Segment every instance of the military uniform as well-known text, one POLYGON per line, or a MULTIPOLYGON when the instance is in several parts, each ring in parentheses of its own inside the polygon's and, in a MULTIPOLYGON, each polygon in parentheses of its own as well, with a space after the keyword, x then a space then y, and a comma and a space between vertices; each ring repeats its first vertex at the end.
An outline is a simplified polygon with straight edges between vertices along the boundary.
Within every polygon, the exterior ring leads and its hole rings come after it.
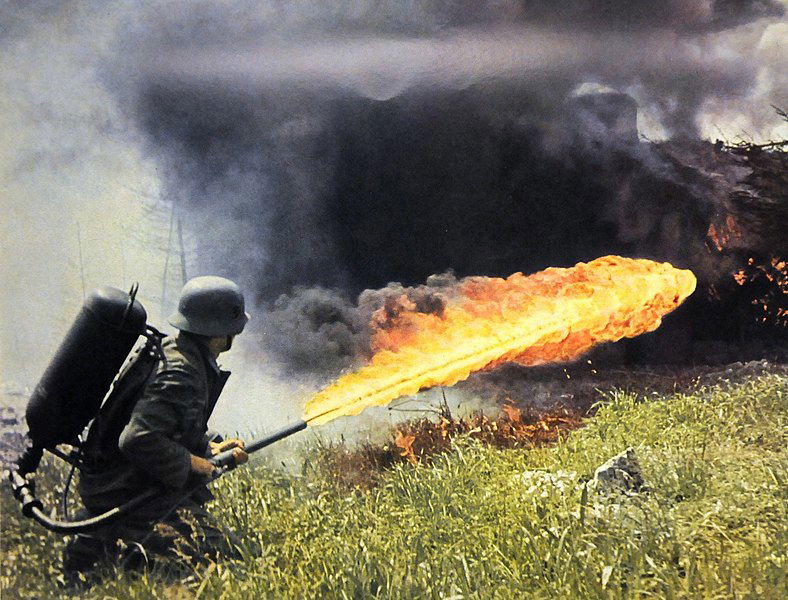
POLYGON ((157 482, 163 489, 162 495, 118 522, 94 532, 78 535, 69 542, 64 559, 64 568, 79 571, 90 568, 103 555, 116 553, 116 540, 121 539, 128 544, 141 544, 149 551, 160 553, 172 549, 178 536, 193 537, 192 521, 196 521, 204 536, 203 545, 212 550, 222 545, 224 538, 202 505, 213 496, 191 471, 191 455, 210 457, 207 422, 229 374, 220 370, 202 338, 182 331, 163 341, 163 359, 154 378, 133 410, 130 420, 119 438, 120 460, 116 465, 97 473, 82 473, 78 489, 85 507, 83 517, 101 513, 130 499, 157 482))

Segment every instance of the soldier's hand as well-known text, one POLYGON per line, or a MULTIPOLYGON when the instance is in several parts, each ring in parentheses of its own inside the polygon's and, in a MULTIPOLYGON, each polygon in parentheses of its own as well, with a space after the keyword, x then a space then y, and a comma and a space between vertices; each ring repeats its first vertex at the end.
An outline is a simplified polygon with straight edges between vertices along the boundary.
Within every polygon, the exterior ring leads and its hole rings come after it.
POLYGON ((213 479, 213 475, 216 468, 209 460, 192 454, 191 459, 191 471, 207 480, 213 479))
POLYGON ((231 439, 224 440, 221 442, 209 442, 210 450, 212 455, 215 456, 220 453, 233 448, 238 448, 244 450, 245 444, 242 440, 233 438, 231 439))
POLYGON ((232 453, 233 451, 233 458, 236 465, 242 465, 248 461, 249 457, 245 450, 241 447, 234 447, 232 453))

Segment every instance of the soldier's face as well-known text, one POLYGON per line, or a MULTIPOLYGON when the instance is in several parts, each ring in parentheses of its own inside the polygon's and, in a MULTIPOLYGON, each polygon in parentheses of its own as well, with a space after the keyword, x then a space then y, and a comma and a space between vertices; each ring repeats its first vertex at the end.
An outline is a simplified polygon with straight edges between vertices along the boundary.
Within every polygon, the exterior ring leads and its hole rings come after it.
POLYGON ((215 337, 210 339, 209 346, 211 350, 215 356, 230 349, 234 340, 234 336, 224 336, 222 337, 215 337))

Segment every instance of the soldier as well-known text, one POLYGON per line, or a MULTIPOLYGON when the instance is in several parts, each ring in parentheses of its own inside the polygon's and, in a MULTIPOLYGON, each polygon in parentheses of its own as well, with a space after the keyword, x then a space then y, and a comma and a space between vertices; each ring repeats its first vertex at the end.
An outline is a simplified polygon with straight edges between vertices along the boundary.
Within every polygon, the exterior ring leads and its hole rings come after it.
POLYGON ((119 539, 127 549, 124 564, 138 563, 150 554, 169 554, 177 547, 195 556, 227 550, 226 535, 221 532, 202 505, 213 496, 203 484, 212 479, 215 468, 208 459, 219 452, 232 449, 236 465, 248 461, 242 440, 235 439, 223 440, 208 433, 207 422, 229 374, 217 366, 216 357, 231 348, 234 336, 242 332, 249 317, 244 308, 244 299, 236 283, 220 277, 207 276, 192 279, 183 287, 177 311, 168 320, 179 332, 163 341, 163 359, 154 378, 136 405, 119 441, 120 456, 119 463, 97 473, 82 473, 78 489, 85 507, 82 518, 101 513, 137 495, 155 482, 164 488, 162 495, 122 520, 95 532, 77 535, 68 542, 64 555, 63 569, 66 580, 74 580, 78 573, 90 571, 99 560, 117 558, 119 539))

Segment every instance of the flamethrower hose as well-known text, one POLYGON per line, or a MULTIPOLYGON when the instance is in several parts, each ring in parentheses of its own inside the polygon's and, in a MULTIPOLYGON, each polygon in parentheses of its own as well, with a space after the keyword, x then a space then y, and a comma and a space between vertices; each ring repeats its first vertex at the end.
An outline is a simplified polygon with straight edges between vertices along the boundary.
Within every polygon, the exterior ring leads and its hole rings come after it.
POLYGON ((72 534, 93 531, 112 523, 136 510, 157 496, 161 494, 161 490, 157 488, 151 488, 124 504, 91 518, 73 522, 50 519, 39 507, 32 507, 30 517, 52 532, 72 534))
POLYGON ((92 531, 107 525, 127 515, 161 494, 161 488, 150 488, 129 501, 121 505, 94 517, 78 521, 64 521, 51 518, 44 512, 43 504, 35 495, 34 483, 18 471, 11 471, 10 476, 14 495, 22 506, 22 513, 26 516, 35 520, 47 529, 55 532, 72 534, 92 531))
POLYGON ((69 521, 68 498, 70 488, 76 468, 76 461, 71 464, 64 488, 61 499, 61 507, 63 516, 66 521, 69 521))
MULTIPOLYGON (((94 517, 78 521, 64 521, 50 518, 44 511, 43 503, 35 496, 35 488, 33 480, 28 480, 20 470, 13 470, 9 475, 14 495, 22 506, 22 514, 33 519, 47 529, 56 533, 74 534, 92 531, 108 525, 136 510, 162 493, 162 489, 158 487, 151 488, 121 505, 94 517)), ((298 421, 246 446, 245 451, 250 454, 305 429, 308 424, 304 421, 298 421)), ((214 479, 236 467, 231 449, 212 458, 211 462, 218 467, 214 479)), ((201 482, 183 496, 183 500, 205 483, 201 482)), ((175 510, 182 500, 178 501, 171 510, 175 510)))

